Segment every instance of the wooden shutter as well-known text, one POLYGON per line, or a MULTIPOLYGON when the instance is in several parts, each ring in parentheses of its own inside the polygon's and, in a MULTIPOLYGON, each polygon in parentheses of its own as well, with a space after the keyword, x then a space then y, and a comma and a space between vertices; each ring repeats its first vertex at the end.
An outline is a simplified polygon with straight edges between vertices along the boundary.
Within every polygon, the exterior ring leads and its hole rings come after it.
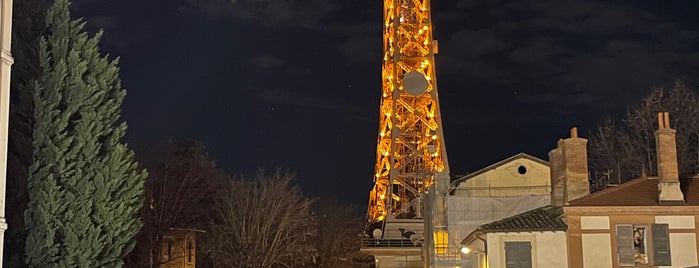
POLYGON ((531 242, 525 241, 527 242, 505 242, 505 250, 506 268, 532 268, 531 246, 531 242))
POLYGON ((633 229, 633 225, 616 225, 616 239, 617 257, 619 266, 636 266, 635 257, 634 244, 633 229))
POLYGON ((670 246, 669 235, 669 229, 668 224, 651 224, 651 232, 653 248, 653 255, 652 257, 654 265, 661 266, 668 266, 672 265, 671 262, 670 246))

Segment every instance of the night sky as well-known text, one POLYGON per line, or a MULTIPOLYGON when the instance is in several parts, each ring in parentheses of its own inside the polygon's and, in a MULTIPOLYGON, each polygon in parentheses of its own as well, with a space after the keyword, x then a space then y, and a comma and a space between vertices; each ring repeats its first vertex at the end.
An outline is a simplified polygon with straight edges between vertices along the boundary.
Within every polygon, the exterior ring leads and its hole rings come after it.
MULTIPOLYGON (((253 174, 260 168, 286 168, 296 172, 299 185, 308 195, 335 194, 340 200, 365 206, 372 183, 378 125, 382 31, 382 0, 74 0, 72 16, 86 18, 89 30, 105 29, 101 51, 120 57, 121 77, 128 94, 123 107, 123 117, 129 124, 126 140, 139 153, 169 137, 201 140, 221 167, 231 174, 253 174)), ((599 1, 577 0, 448 1, 432 0, 434 39, 439 40, 439 53, 436 57, 438 87, 448 157, 453 174, 466 174, 522 151, 547 160, 547 153, 571 126, 579 126, 586 135, 604 115, 621 116, 628 105, 635 105, 655 86, 670 86, 675 79, 682 79, 697 90, 699 65, 699 21, 693 1, 599 1)))

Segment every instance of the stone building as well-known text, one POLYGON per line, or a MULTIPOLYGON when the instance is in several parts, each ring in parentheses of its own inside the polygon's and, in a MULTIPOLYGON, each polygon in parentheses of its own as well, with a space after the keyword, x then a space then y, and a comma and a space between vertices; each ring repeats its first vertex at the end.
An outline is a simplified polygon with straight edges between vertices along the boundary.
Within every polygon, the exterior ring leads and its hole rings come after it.
POLYGON ((457 255, 459 261, 454 263, 465 267, 470 263, 477 263, 481 257, 474 255, 464 255, 459 252, 462 240, 470 233, 483 224, 516 215, 523 212, 550 204, 550 174, 548 162, 524 153, 519 153, 458 179, 452 181, 450 193, 447 197, 447 218, 451 253, 457 255))
POLYGON ((196 254, 197 250, 196 237, 201 231, 193 229, 187 229, 171 228, 164 236, 161 246, 161 263, 160 267, 167 268, 196 268, 196 254))
POLYGON ((679 178, 675 137, 675 130, 670 128, 669 114, 659 114, 659 127, 656 133, 658 175, 654 177, 644 175, 632 181, 591 194, 587 193, 588 185, 585 140, 577 137, 577 131, 573 130, 571 138, 559 141, 557 148, 550 152, 553 206, 539 208, 502 220, 483 225, 462 241, 463 247, 485 256, 471 267, 551 267, 590 268, 623 267, 695 267, 699 266, 697 241, 699 220, 699 177, 679 178))
POLYGON ((567 240, 569 267, 628 267, 641 266, 686 267, 699 265, 697 241, 699 217, 699 178, 695 177, 680 179, 678 175, 677 150, 675 139, 675 130, 670 128, 669 114, 659 114, 659 129, 655 132, 658 172, 658 177, 643 176, 629 182, 572 201, 563 207, 568 225, 567 240))

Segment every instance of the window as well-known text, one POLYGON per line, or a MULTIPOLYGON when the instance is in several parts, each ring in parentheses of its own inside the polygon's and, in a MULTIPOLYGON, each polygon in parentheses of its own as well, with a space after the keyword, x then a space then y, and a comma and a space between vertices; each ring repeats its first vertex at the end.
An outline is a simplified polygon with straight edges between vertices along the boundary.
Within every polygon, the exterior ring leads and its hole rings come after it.
POLYGON ((193 247, 193 240, 188 238, 186 241, 187 245, 187 263, 193 263, 193 259, 194 251, 193 253, 194 248, 193 247))
POLYGON ((521 241, 519 242, 505 242, 505 256, 506 268, 532 268, 532 259, 531 252, 532 248, 531 246, 531 242, 527 241, 521 241))
POLYGON ((616 225, 617 258, 619 266, 636 266, 636 264, 650 264, 660 266, 667 266, 671 265, 668 224, 637 225, 625 224, 616 225), (652 249, 649 248, 649 244, 652 245, 652 249))
POLYGON ((527 168, 525 166, 521 165, 518 168, 518 172, 521 176, 522 175, 526 174, 527 170, 527 168))
POLYGON ((165 262, 169 261, 173 259, 173 252, 174 250, 173 245, 173 241, 169 239, 166 239, 162 244, 161 252, 162 256, 162 261, 165 262))

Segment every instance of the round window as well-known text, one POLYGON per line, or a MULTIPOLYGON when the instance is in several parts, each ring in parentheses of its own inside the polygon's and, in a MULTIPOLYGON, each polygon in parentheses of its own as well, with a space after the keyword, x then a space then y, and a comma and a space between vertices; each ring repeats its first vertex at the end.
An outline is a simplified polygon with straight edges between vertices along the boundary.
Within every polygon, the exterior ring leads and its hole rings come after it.
POLYGON ((526 174, 527 170, 527 168, 525 166, 521 165, 518 168, 518 173, 522 175, 526 174))

